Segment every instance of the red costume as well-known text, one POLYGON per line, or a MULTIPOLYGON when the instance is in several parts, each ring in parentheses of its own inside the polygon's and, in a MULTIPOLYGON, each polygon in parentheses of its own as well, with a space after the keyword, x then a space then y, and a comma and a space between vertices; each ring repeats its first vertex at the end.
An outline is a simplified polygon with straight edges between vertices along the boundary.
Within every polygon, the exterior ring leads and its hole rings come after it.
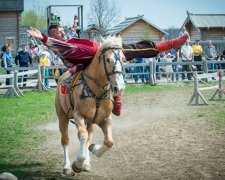
MULTIPOLYGON (((43 38, 42 42, 61 58, 64 63, 67 67, 72 67, 77 64, 89 65, 94 57, 99 47, 97 43, 84 39, 80 39, 72 38, 66 42, 60 41, 56 39, 48 37, 43 34, 43 38)), ((141 57, 146 58, 153 57, 157 56, 160 52, 168 51, 172 48, 177 49, 182 46, 187 39, 189 34, 184 34, 183 36, 170 40, 169 40, 156 44, 150 41, 142 41, 137 43, 131 44, 123 44, 124 55, 128 61, 134 58, 141 57)), ((121 111, 122 107, 121 97, 114 97, 114 103, 115 103, 113 111, 115 115, 119 116, 121 111)))

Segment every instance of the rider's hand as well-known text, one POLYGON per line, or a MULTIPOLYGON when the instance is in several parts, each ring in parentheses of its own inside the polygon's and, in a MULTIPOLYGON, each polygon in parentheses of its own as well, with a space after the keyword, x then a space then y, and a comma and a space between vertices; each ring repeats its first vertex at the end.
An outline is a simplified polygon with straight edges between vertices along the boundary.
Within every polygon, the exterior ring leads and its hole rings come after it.
POLYGON ((27 30, 27 32, 28 34, 41 40, 43 39, 43 36, 39 30, 33 28, 29 30, 27 30))

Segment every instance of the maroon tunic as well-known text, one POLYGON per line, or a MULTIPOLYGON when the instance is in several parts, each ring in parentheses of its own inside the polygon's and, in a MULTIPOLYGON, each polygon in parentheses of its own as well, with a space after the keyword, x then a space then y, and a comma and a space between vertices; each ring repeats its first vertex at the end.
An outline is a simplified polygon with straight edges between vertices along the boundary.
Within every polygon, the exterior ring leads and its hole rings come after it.
POLYGON ((86 39, 80 39, 74 38, 70 39, 66 42, 61 41, 47 36, 43 34, 44 38, 42 41, 46 46, 50 48, 53 52, 59 56, 67 67, 71 67, 77 64, 83 64, 86 66, 90 64, 96 53, 99 47, 99 45, 97 43, 90 41, 86 39))

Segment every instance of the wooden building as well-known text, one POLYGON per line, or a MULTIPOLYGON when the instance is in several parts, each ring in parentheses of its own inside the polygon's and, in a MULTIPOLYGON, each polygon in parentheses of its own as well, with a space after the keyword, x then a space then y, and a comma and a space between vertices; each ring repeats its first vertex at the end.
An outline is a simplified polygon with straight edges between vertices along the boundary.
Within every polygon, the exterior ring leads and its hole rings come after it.
POLYGON ((88 39, 92 41, 94 41, 98 39, 98 36, 103 34, 103 33, 100 28, 96 25, 94 24, 90 24, 92 25, 88 25, 87 29, 84 30, 83 33, 84 38, 88 39))
POLYGON ((127 18, 122 22, 106 32, 106 36, 108 34, 113 34, 118 35, 119 33, 123 40, 123 43, 134 43, 143 40, 151 40, 155 42, 159 42, 163 36, 167 35, 167 32, 166 32, 155 25, 146 20, 143 15, 135 17, 127 18))
POLYGON ((185 26, 190 35, 191 40, 193 43, 196 39, 200 39, 203 45, 205 45, 206 41, 211 40, 216 47, 219 52, 221 53, 225 48, 225 14, 194 14, 187 11, 187 17, 184 22, 182 26, 182 27, 185 26))
POLYGON ((146 20, 143 15, 140 16, 127 18, 122 22, 106 32, 106 34, 116 34, 114 35, 120 34, 123 40, 123 43, 135 43, 135 42, 143 40, 147 38, 155 42, 159 42, 162 37, 168 34, 166 32, 155 25, 146 20))
POLYGON ((185 21, 182 26, 182 27, 185 26, 190 35, 191 39, 191 40, 200 39, 204 41, 207 40, 213 40, 211 41, 218 40, 225 40, 225 14, 193 14, 187 11, 187 17, 185 21))
POLYGON ((0 0, 0 47, 7 43, 11 45, 13 54, 15 57, 18 48, 20 44, 20 37, 21 23, 22 25, 21 19, 21 15, 24 9, 24 0, 0 0))

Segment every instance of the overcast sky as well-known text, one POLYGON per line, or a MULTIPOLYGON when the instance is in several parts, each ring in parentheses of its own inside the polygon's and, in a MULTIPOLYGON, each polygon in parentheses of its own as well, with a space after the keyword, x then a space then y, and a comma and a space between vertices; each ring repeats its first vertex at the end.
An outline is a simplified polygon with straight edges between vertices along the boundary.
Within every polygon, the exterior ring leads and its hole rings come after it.
MULTIPOLYGON (((185 20, 187 16, 186 10, 192 13, 197 14, 225 14, 225 0, 116 0, 121 10, 121 17, 118 23, 122 21, 127 17, 134 17, 138 15, 144 15, 145 19, 159 27, 159 28, 166 29, 170 27, 176 27, 180 28, 185 20)), ((87 18, 87 14, 90 10, 90 4, 91 0, 38 0, 38 2, 47 2, 48 5, 79 5, 83 5, 84 11, 84 28, 88 26, 87 18)), ((53 12, 59 14, 64 25, 73 24, 73 16, 77 13, 75 8, 52 8, 53 12)), ((25 0, 25 9, 32 6, 33 0, 25 0)))

